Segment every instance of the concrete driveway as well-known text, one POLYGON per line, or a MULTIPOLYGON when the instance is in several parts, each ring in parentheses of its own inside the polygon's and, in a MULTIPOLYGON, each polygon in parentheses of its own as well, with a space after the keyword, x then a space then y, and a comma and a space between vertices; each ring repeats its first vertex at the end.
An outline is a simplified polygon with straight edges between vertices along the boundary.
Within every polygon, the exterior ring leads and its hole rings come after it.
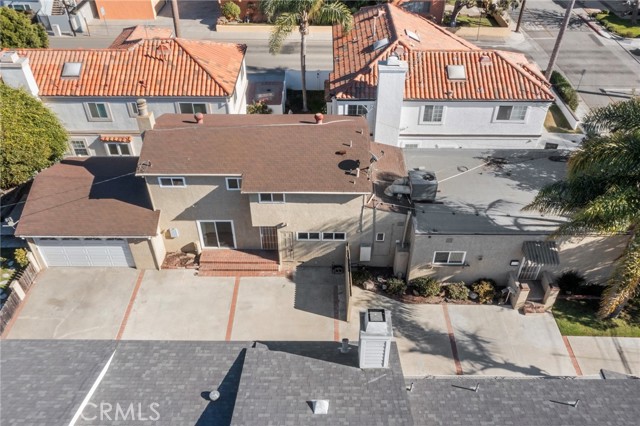
POLYGON ((23 304, 20 312, 9 330, 5 332, 4 337, 19 339, 115 339, 118 333, 136 282, 139 272, 129 268, 50 268, 41 272, 23 304))
POLYGON ((599 375, 601 369, 607 369, 615 372, 640 376, 640 338, 616 337, 570 336, 566 339, 568 339, 583 375, 599 375))

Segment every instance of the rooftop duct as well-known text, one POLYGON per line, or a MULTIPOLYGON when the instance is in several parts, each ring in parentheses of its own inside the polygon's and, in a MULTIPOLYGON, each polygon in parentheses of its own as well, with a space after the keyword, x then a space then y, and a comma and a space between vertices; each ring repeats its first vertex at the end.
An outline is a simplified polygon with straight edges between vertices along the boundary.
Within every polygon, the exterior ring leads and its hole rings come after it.
POLYGON ((408 179, 409 183, 411 200, 419 202, 434 202, 437 194, 438 184, 435 173, 434 171, 417 170, 410 170, 408 179))

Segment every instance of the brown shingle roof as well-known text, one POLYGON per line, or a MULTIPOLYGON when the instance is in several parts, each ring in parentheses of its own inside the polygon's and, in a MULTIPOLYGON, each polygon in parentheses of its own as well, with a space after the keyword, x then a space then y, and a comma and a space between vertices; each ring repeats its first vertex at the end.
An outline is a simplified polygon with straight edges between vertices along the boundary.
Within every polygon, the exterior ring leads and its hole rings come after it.
POLYGON ((409 70, 405 87, 404 99, 455 100, 554 100, 548 84, 535 65, 530 64, 522 54, 489 50, 485 51, 425 19, 391 4, 364 8, 354 15, 354 29, 344 34, 340 26, 334 26, 334 70, 329 76, 328 95, 341 99, 375 99, 378 76, 378 62, 386 60, 393 52, 408 63, 409 70), (446 76, 446 65, 464 65, 468 79, 463 82, 450 82, 446 76), (388 38, 389 44, 377 50, 373 50, 373 42, 388 38), (482 57, 490 58, 489 62, 479 63, 482 57), (418 34, 419 41, 411 37, 410 33, 418 34), (375 37, 373 31, 375 25, 375 37))
POLYGON ((213 97, 229 96, 233 93, 240 71, 247 45, 178 39, 140 40, 129 48, 89 49, 18 49, 19 56, 27 56, 40 91, 40 96, 101 96, 162 97, 166 96, 213 97), (81 74, 78 78, 61 78, 63 65, 67 62, 82 62, 81 74))
POLYGON ((34 181, 15 233, 20 237, 38 236, 62 237, 66 236, 87 237, 143 237, 156 235, 158 229, 159 211, 152 211, 144 180, 134 176, 138 157, 85 157, 66 159, 38 174, 34 181))
POLYGON ((366 120, 361 117, 325 116, 324 124, 316 125, 313 115, 205 115, 203 124, 197 126, 192 116, 168 114, 158 118, 155 130, 146 131, 140 159, 141 164, 150 161, 151 167, 143 167, 139 174, 156 175, 243 175, 242 191, 248 193, 266 192, 331 193, 370 193, 372 188, 365 169, 369 164, 372 149, 366 120), (358 178, 349 171, 356 168, 359 161, 361 172, 358 178))

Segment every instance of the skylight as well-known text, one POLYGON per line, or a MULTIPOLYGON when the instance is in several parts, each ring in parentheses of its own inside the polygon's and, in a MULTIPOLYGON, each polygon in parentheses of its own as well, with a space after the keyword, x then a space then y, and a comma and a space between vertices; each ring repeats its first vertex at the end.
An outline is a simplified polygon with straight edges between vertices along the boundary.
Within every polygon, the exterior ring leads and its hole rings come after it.
POLYGON ((447 75, 450 80, 466 80, 466 74, 465 69, 463 65, 447 65, 446 69, 447 71, 447 75))
POLYGON ((420 42, 420 36, 415 32, 405 29, 405 32, 408 37, 416 41, 420 42))
POLYGON ((62 72, 61 76, 64 77, 79 77, 80 75, 81 70, 82 66, 82 63, 74 62, 67 62, 65 63, 64 63, 62 72))
POLYGON ((388 45, 389 43, 389 42, 388 38, 383 38, 383 39, 375 41, 373 45, 373 49, 376 50, 378 50, 388 45))

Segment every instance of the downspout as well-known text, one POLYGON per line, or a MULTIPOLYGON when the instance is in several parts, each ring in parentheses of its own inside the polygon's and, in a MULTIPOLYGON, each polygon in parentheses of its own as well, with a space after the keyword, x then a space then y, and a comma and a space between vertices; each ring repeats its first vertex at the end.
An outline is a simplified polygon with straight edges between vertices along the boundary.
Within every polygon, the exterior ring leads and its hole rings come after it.
POLYGON ((408 228, 411 216, 411 210, 408 210, 407 213, 404 226, 402 238, 401 243, 401 248, 405 248, 406 238, 408 228))

